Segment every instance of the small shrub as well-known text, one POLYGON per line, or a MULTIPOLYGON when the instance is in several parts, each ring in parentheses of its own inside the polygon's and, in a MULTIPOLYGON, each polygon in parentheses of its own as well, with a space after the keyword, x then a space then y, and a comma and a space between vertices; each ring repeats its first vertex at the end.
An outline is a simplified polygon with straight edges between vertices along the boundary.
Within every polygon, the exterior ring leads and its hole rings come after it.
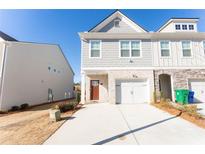
POLYGON ((195 105, 179 105, 176 107, 175 108, 183 112, 192 113, 196 113, 197 111, 197 106, 195 105))
POLYGON ((60 109, 59 105, 56 105, 52 107, 52 109, 56 109, 56 110, 60 109))
POLYGON ((200 119, 204 118, 202 114, 201 116, 200 112, 199 114, 197 110, 198 110, 197 107, 197 105, 181 105, 177 104, 179 105, 175 106, 176 109, 182 112, 186 113, 190 116, 194 117, 198 119, 200 119))
POLYGON ((185 112, 191 116, 198 118, 201 118, 201 116, 197 111, 197 106, 195 105, 187 105, 185 106, 184 107, 184 112, 185 112))
POLYGON ((29 104, 26 103, 21 105, 20 106, 21 109, 25 109, 29 107, 29 104))
POLYGON ((59 112, 63 112, 62 113, 67 111, 72 110, 75 108, 78 103, 76 102, 68 102, 68 103, 56 105, 52 108, 54 109, 58 109, 61 111, 59 112))
POLYGON ((76 96, 76 100, 79 104, 81 100, 81 93, 79 92, 77 92, 76 96))
POLYGON ((173 108, 172 104, 170 102, 163 98, 161 98, 160 103, 159 103, 161 107, 168 108, 173 108))
POLYGON ((187 105, 189 106, 185 106, 185 110, 188 112, 192 113, 196 113, 197 111, 197 105, 187 105))
POLYGON ((60 110, 63 108, 64 104, 57 104, 59 105, 55 105, 51 108, 54 109, 62 111, 60 110))
POLYGON ((74 106, 71 104, 66 104, 61 108, 61 112, 64 112, 74 109, 74 106))
POLYGON ((13 107, 9 110, 12 111, 17 111, 21 108, 18 106, 11 106, 13 107))

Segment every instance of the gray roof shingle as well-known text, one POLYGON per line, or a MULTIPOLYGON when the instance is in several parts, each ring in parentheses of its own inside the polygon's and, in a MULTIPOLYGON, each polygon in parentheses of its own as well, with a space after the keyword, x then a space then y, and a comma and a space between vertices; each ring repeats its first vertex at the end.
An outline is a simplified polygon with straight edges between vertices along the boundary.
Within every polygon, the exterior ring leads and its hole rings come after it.
POLYGON ((1 31, 0 32, 0 36, 3 40, 8 41, 19 41, 14 38, 6 34, 1 31))

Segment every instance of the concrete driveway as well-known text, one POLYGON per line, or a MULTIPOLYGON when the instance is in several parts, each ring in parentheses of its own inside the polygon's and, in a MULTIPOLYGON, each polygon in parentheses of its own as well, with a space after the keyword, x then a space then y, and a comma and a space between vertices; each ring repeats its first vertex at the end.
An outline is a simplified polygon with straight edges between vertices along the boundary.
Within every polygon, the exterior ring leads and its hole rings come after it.
POLYGON ((176 116, 171 115, 152 106, 147 104, 125 105, 114 105, 103 103, 99 104, 95 104, 85 105, 85 107, 79 111, 69 120, 55 133, 43 144, 93 144, 97 145, 110 144, 174 144, 205 144, 205 129, 199 128, 199 127, 176 116))

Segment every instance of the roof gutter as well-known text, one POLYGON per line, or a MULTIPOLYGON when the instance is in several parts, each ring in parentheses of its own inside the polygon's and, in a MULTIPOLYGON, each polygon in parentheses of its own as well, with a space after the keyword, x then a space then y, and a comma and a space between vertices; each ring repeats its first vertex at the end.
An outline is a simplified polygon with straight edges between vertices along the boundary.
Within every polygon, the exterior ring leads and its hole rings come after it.
POLYGON ((83 40, 96 39, 101 39, 99 40, 106 39, 141 39, 205 39, 205 32, 181 32, 165 33, 161 33, 157 32, 153 33, 104 33, 102 32, 98 33, 92 32, 90 33, 79 33, 80 38, 83 40))

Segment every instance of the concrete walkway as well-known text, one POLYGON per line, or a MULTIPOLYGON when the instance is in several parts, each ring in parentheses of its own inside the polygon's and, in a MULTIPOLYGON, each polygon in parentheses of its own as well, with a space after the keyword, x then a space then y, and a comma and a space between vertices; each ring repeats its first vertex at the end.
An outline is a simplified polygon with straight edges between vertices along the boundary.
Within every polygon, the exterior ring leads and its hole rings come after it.
POLYGON ((114 105, 104 103, 100 104, 95 104, 85 105, 85 108, 82 109, 75 114, 74 113, 74 117, 69 120, 54 134, 43 144, 94 144, 98 145, 107 144, 205 144, 205 129, 200 128, 197 126, 178 117, 171 115, 152 106, 147 104, 127 105, 114 105))

